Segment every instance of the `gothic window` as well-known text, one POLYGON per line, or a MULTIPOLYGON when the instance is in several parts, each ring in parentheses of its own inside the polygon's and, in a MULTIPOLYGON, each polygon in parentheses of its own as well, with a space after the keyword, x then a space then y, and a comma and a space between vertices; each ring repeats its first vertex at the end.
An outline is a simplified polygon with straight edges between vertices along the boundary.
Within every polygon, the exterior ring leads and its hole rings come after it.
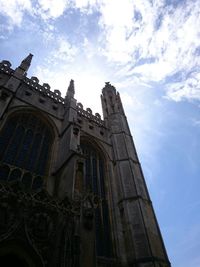
POLYGON ((90 144, 84 142, 81 146, 83 152, 85 156, 85 169, 84 173, 85 173, 84 181, 85 187, 91 189, 100 199, 100 203, 99 207, 95 211, 95 219, 96 241, 96 248, 98 256, 109 257, 111 256, 111 249, 110 226, 110 222, 109 218, 108 205, 106 197, 105 188, 105 170, 104 161, 101 153, 90 144))
POLYGON ((27 189, 33 187, 37 189, 43 185, 43 180, 41 176, 47 175, 48 163, 50 156, 51 149, 53 140, 52 132, 48 125, 41 119, 32 113, 27 112, 25 113, 16 113, 10 117, 8 119, 3 127, 0 132, 0 180, 7 180, 12 181, 18 179, 24 184, 27 189), (8 166, 13 169, 9 176, 9 172, 5 166, 8 166))

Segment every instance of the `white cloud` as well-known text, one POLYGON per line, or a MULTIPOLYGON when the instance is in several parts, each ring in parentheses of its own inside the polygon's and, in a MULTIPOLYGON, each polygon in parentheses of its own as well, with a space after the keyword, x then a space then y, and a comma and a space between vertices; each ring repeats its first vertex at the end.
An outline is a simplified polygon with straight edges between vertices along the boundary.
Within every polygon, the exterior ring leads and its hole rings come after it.
POLYGON ((75 7, 81 9, 83 13, 84 12, 88 12, 87 13, 92 11, 93 9, 98 7, 98 2, 102 2, 101 1, 95 0, 75 0, 73 1, 72 1, 75 7))
POLYGON ((146 56, 149 41, 152 37, 154 22, 156 18, 155 16, 154 7, 152 7, 149 1, 145 0, 141 1, 126 0, 124 1, 104 1, 104 5, 102 5, 101 10, 102 16, 100 21, 100 25, 104 28, 106 35, 105 37, 107 42, 105 46, 105 50, 110 59, 115 61, 122 62, 127 62, 127 58, 132 61, 131 64, 135 63, 136 59, 133 55, 139 49, 142 56, 146 56), (117 57, 118 53, 121 54, 123 53, 124 57, 117 57), (138 14, 138 19, 134 18, 134 14, 138 14))
POLYGON ((30 11, 32 7, 31 2, 30 0, 0 0, 0 14, 1 14, 9 18, 10 22, 10 24, 20 26, 21 23, 23 18, 24 12, 29 11, 30 11))
POLYGON ((70 1, 66 0, 38 0, 38 2, 36 13, 40 14, 42 18, 46 20, 47 19, 53 18, 54 19, 59 17, 63 14, 69 3, 68 2, 70 1))
MULTIPOLYGON (((195 68, 200 65, 200 57, 194 53, 199 46, 200 40, 200 15, 198 1, 187 1, 174 7, 170 6, 164 6, 165 1, 155 1, 152 3, 147 0, 124 0, 123 2, 109 1, 102 1, 100 8, 102 16, 100 22, 100 24, 105 34, 102 39, 102 43, 104 43, 104 55, 106 55, 110 62, 115 62, 125 67, 129 70, 121 74, 125 77, 139 74, 140 80, 147 83, 153 81, 163 81, 168 77, 175 74, 180 71, 188 73, 195 68), (136 14, 134 18, 132 14, 136 14), (136 64, 140 61, 140 65, 136 64)), ((189 75, 188 80, 184 81, 185 85, 181 87, 180 84, 173 84, 173 90, 169 88, 168 96, 177 101, 183 98, 198 98, 199 92, 197 79, 189 75)))
POLYGON ((123 105, 127 106, 131 106, 130 107, 134 104, 134 105, 138 105, 140 104, 138 100, 137 99, 133 99, 133 97, 129 94, 127 92, 123 92, 122 94, 121 92, 121 97, 123 105))
POLYGON ((52 61, 67 61, 69 62, 73 61, 78 51, 78 48, 72 45, 63 37, 59 37, 57 40, 57 45, 56 49, 51 52, 52 57, 52 61))

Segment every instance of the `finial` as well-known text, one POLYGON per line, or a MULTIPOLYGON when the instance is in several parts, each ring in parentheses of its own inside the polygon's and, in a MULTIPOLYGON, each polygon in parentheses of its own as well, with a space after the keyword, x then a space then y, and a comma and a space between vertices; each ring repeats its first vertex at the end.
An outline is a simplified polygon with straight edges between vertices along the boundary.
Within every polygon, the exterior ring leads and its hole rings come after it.
POLYGON ((111 82, 105 82, 105 86, 102 91, 103 93, 108 92, 116 94, 116 90, 114 86, 109 83, 111 82))
POLYGON ((68 88, 66 97, 71 98, 73 98, 75 93, 74 82, 75 81, 71 79, 70 83, 68 88))
POLYGON ((31 61, 33 56, 31 53, 24 59, 23 59, 20 65, 15 71, 15 73, 19 74, 20 75, 26 75, 29 68, 31 64, 31 61))
POLYGON ((31 64, 32 59, 33 55, 31 53, 21 62, 20 67, 22 69, 25 71, 27 71, 31 64))

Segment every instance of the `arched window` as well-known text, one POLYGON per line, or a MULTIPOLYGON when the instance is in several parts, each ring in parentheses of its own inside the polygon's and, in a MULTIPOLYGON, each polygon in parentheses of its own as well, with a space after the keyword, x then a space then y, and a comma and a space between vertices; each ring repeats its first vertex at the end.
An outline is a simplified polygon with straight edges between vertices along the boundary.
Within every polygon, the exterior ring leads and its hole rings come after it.
MULTIPOLYGON (((20 179, 27 187, 31 186, 32 182, 30 175, 26 175, 27 171, 34 176, 43 176, 47 175, 48 169, 48 162, 50 158, 51 149, 53 140, 53 136, 51 128, 40 118, 34 114, 30 112, 17 112, 9 117, 0 132, 0 162, 12 167, 18 167, 23 174, 23 182, 21 177, 16 178, 16 172, 10 174, 9 180, 13 180, 20 179)), ((5 177, 5 172, 2 168, 2 177, 5 177)), ((43 183, 40 182, 41 187, 43 183)), ((37 183, 37 189, 39 184, 37 183)))
POLYGON ((80 145, 85 156, 85 160, 84 181, 85 187, 90 189, 101 199, 99 207, 95 210, 95 218, 96 240, 96 250, 98 256, 109 257, 111 256, 111 247, 110 226, 110 222, 109 218, 108 205, 106 197, 105 186, 105 171, 104 160, 100 152, 93 146, 89 143, 84 142, 80 145))

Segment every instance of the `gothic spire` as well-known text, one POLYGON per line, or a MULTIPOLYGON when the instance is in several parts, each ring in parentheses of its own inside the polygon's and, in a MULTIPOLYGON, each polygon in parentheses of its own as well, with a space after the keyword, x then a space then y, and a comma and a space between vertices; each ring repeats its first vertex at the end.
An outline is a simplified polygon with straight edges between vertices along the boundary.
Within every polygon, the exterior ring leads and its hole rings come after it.
POLYGON ((23 59, 19 67, 17 67, 17 70, 16 68, 15 73, 22 75, 26 75, 27 72, 31 64, 31 62, 33 55, 31 53, 24 59, 23 59))
POLYGON ((30 53, 21 63, 19 67, 25 71, 26 72, 27 72, 31 64, 31 62, 33 55, 30 53))
POLYGON ((66 97, 71 98, 73 98, 75 93, 74 84, 74 80, 71 79, 70 83, 68 88, 66 97))

